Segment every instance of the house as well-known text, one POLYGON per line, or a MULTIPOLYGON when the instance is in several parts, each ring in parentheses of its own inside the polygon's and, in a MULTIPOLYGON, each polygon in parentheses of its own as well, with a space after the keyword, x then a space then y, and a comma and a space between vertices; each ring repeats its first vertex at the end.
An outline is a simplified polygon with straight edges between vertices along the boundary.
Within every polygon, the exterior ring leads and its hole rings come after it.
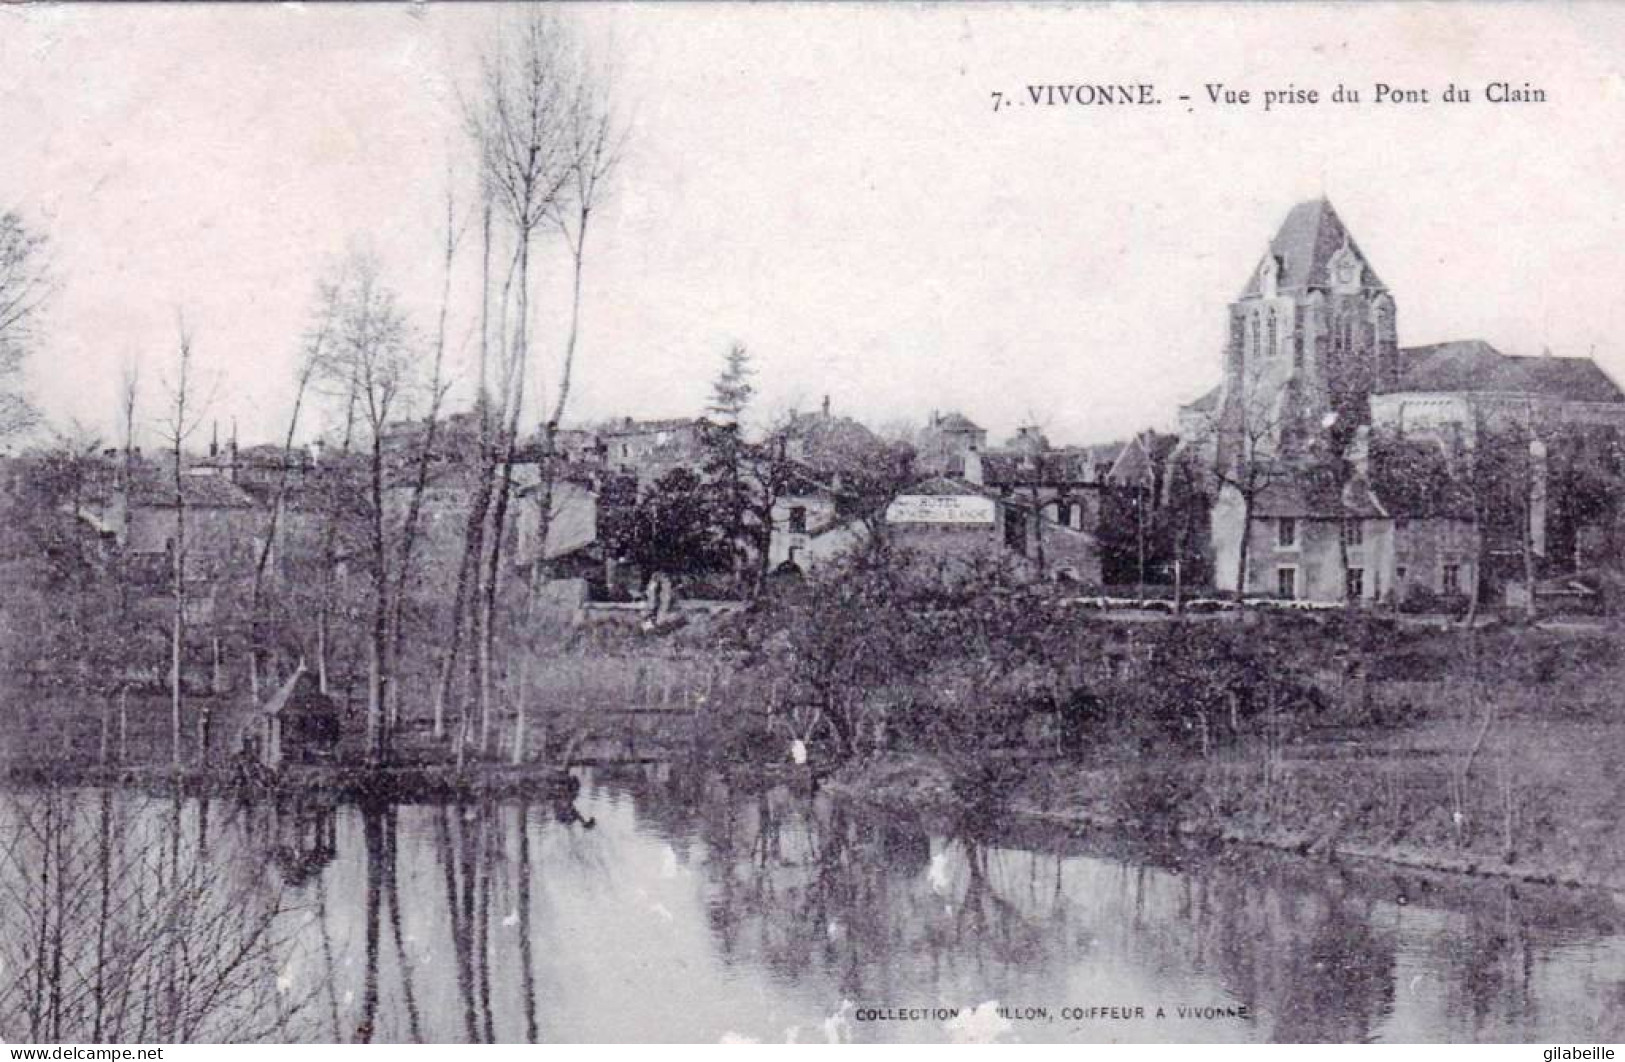
POLYGON ((769 542, 768 571, 775 572, 794 570, 804 575, 838 557, 868 537, 864 516, 875 508, 867 496, 849 488, 839 473, 825 474, 800 463, 793 463, 785 472, 778 496, 774 499, 771 511, 772 527, 769 542))
POLYGON ((1101 576, 1099 550, 1092 533, 1052 521, 1039 506, 980 484, 953 477, 935 477, 910 486, 890 501, 884 512, 884 525, 893 542, 919 557, 951 569, 983 561, 1015 563, 1038 578, 1067 578, 1074 582, 1098 584, 1101 576))
POLYGON ((771 572, 791 566, 804 573, 834 558, 867 536, 866 517, 875 513, 890 499, 898 483, 908 480, 912 455, 906 446, 889 443, 852 418, 833 414, 827 396, 818 412, 795 415, 763 443, 778 450, 773 469, 774 484, 768 564, 771 572))
POLYGON ((599 496, 596 479, 584 470, 566 467, 557 475, 550 491, 544 491, 540 483, 529 484, 516 491, 514 566, 522 571, 530 571, 539 559, 544 559, 552 576, 601 577, 605 560, 599 533, 599 496), (541 505, 545 494, 550 504, 545 553, 538 557, 537 542, 540 531, 541 505))
POLYGON ((677 467, 697 468, 704 462, 705 434, 708 424, 703 418, 681 418, 642 420, 627 417, 610 422, 598 429, 596 448, 609 469, 636 474, 642 487, 657 481, 662 475, 677 467))
POLYGON ((604 465, 607 461, 607 446, 598 431, 588 428, 561 428, 554 432, 553 443, 555 453, 564 460, 572 463, 604 465))
POLYGON ((265 511, 246 490, 222 477, 184 472, 179 478, 179 491, 175 479, 149 466, 139 471, 130 487, 113 502, 123 510, 121 543, 129 554, 138 557, 166 556, 174 549, 177 530, 177 508, 182 509, 181 522, 189 569, 213 572, 252 554, 263 531, 265 511))
POLYGON ((988 488, 1002 497, 1019 499, 1029 506, 1041 508, 1046 519, 1075 530, 1090 530, 1097 526, 1100 513, 1100 493, 1103 483, 1093 455, 1085 449, 1053 449, 1040 437, 1030 435, 1023 444, 995 450, 969 451, 964 456, 964 480, 988 488))
MULTIPOLYGON (((1271 484, 1255 499, 1250 523, 1245 595, 1333 603, 1401 603, 1420 592, 1443 597, 1469 597, 1476 573, 1479 537, 1469 516, 1436 512, 1411 515, 1389 510, 1365 484, 1353 480, 1329 496, 1295 483, 1271 484)), ((1239 537, 1240 511, 1228 503, 1216 508, 1214 520, 1232 522, 1239 537)))
POLYGON ((959 475, 963 473, 965 454, 985 448, 987 443, 987 431, 961 413, 954 411, 943 413, 933 410, 920 437, 916 459, 917 466, 922 471, 936 474, 959 475))
MULTIPOLYGON (((1472 499, 1459 478, 1451 476, 1443 449, 1425 440, 1391 440, 1374 460, 1364 431, 1350 450, 1355 458, 1353 475, 1341 481, 1324 470, 1298 469, 1264 486, 1253 499, 1249 519, 1236 492, 1224 492, 1214 510, 1214 521, 1224 523, 1214 533, 1237 537, 1247 534, 1247 574, 1244 595, 1327 602, 1402 603, 1419 595, 1466 599, 1479 575, 1480 533, 1474 520, 1472 499)), ((1238 573, 1221 568, 1221 577, 1234 584, 1238 573)), ((1221 566, 1231 559, 1221 554, 1221 566)))

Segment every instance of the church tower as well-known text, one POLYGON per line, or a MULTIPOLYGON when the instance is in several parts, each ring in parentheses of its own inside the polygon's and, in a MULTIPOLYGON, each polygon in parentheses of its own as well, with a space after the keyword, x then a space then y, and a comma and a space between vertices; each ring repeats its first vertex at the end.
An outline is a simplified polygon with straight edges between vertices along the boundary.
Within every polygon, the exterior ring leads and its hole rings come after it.
POLYGON ((1239 298, 1230 304, 1222 390, 1217 403, 1218 460, 1227 464, 1267 453, 1289 458, 1339 454, 1357 427, 1368 419, 1368 395, 1395 382, 1398 372, 1396 313, 1392 297, 1328 201, 1323 198, 1294 206, 1252 272, 1239 298))

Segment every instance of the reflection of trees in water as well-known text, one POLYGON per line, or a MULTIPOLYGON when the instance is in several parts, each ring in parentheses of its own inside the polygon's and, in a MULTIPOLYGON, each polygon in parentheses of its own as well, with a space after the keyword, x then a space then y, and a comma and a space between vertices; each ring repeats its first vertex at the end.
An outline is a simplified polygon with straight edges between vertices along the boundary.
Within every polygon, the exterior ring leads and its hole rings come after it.
POLYGON ((13 1036, 40 1042, 113 1042, 281 1039, 309 998, 278 988, 277 976, 289 940, 302 923, 261 858, 245 845, 211 850, 208 802, 151 799, 103 791, 40 790, 0 793, 0 1027, 13 1036))
POLYGON ((1266 942, 1276 974, 1272 1004, 1276 1017, 1271 1038, 1278 1042, 1365 1042, 1372 1039, 1377 1023, 1392 1010, 1394 996, 1395 943, 1391 935, 1375 932, 1371 919, 1372 903, 1344 893, 1329 893, 1290 908, 1298 917, 1278 926, 1278 932, 1266 942))
MULTIPOLYGON (((204 805, 93 793, 0 795, 0 1029, 36 1040, 292 1039, 539 1040, 548 1026, 543 1006, 574 988, 557 980, 571 969, 546 954, 553 903, 616 886, 641 842, 623 836, 625 816, 600 809, 607 825, 591 832, 571 809, 485 803, 429 808, 204 805), (301 884, 309 906, 297 909, 285 899, 301 884)), ((1257 1033, 1281 1040, 1368 1040, 1395 1006, 1395 953, 1403 926, 1421 943, 1406 952, 1444 982, 1434 998, 1467 1037, 1532 1027, 1538 1018, 1533 980, 1546 930, 1533 899, 1479 889, 1474 903, 1452 894, 1406 910, 1386 903, 1396 892, 1325 864, 1262 858, 1104 858, 1067 847, 1039 852, 970 834, 933 837, 923 825, 777 789, 745 795, 715 788, 637 797, 638 830, 656 802, 663 808, 659 836, 702 868, 714 947, 731 961, 789 984, 827 985, 853 1001, 910 1003, 985 990, 1009 1001, 1044 1003, 1091 967, 1133 974, 1139 985, 1186 984, 1197 998, 1145 1002, 1216 1004, 1199 989, 1216 985, 1259 1015, 1257 1033)))
POLYGON ((537 860, 532 832, 546 816, 570 828, 557 845, 559 857, 579 861, 592 859, 595 850, 576 845, 577 834, 591 827, 571 808, 544 809, 484 802, 420 809, 421 838, 427 841, 432 887, 412 897, 414 915, 432 933, 443 932, 451 947, 451 967, 437 961, 429 970, 448 979, 424 990, 414 977, 415 964, 405 936, 398 878, 400 809, 382 806, 361 808, 366 860, 364 979, 355 1038, 398 1038, 484 1042, 519 1039, 538 1043, 541 1036, 541 992, 537 976, 535 912, 540 899, 535 878, 537 860), (447 1014, 445 999, 451 999, 452 1028, 427 1028, 429 1016, 447 1014), (406 1015, 405 1028, 388 1023, 390 1016, 406 1015), (440 985, 451 990, 444 998, 435 989, 440 985))
POLYGON ((1480 1037, 1490 1036, 1508 1027, 1515 1028, 1537 1016, 1533 988, 1535 950, 1528 916, 1514 886, 1505 886, 1496 900, 1469 905, 1453 914, 1430 940, 1431 966, 1451 970, 1458 975, 1445 981, 1445 996, 1449 1012, 1466 1019, 1469 1034, 1480 1037))
POLYGON ((1475 883, 1433 900, 1444 908, 1408 910, 1395 900, 1409 888, 1401 878, 1366 879, 1333 865, 1231 853, 1162 877, 1172 896, 1135 929, 1142 945, 1158 951, 1170 963, 1184 959, 1219 976, 1231 995, 1256 1010, 1273 1040, 1355 1042, 1372 1039, 1394 1010, 1399 990, 1399 926, 1404 919, 1424 920, 1428 930, 1411 935, 1427 942, 1418 958, 1426 977, 1439 979, 1445 1017, 1467 1020, 1463 1035, 1492 1038, 1504 1030, 1524 1028, 1537 1017, 1532 985, 1538 950, 1530 937, 1535 909, 1515 900, 1515 890, 1475 883))
POLYGON ((840 805, 775 789, 743 799, 713 799, 698 809, 698 827, 706 845, 710 924, 721 951, 731 961, 753 961, 788 983, 805 979, 811 961, 833 976, 839 991, 852 999, 877 998, 913 980, 921 968, 942 979, 967 970, 982 975, 1018 967, 1028 972, 1043 971, 1056 957, 1062 938, 1043 922, 1059 914, 1053 906, 1033 905, 1034 866, 969 840, 953 841, 943 853, 956 867, 955 885, 943 895, 933 890, 931 841, 924 828, 882 816, 855 814, 840 805))
MULTIPOLYGON (((1185 863, 1178 872, 1134 869, 1135 944, 1158 966, 1211 972, 1232 999, 1248 1007, 1273 1040, 1294 1042, 1364 1042, 1393 1007, 1396 941, 1375 919, 1376 900, 1326 867, 1301 867, 1298 873, 1286 873, 1281 862, 1220 858, 1185 863)), ((1189 999, 1179 1003, 1217 1006, 1221 999, 1189 999)))
MULTIPOLYGON (((1396 941, 1379 923, 1374 897, 1324 868, 1282 875, 1265 863, 1240 865, 1217 860, 1165 869, 1144 862, 1088 859, 980 843, 972 833, 933 842, 922 828, 779 792, 738 800, 711 800, 699 813, 713 895, 710 916, 718 944, 732 959, 753 961, 786 980, 803 980, 810 958, 836 975, 840 990, 852 998, 879 999, 900 985, 1059 985, 1068 963, 1109 961, 1140 965, 1152 976, 1183 970, 1209 971, 1237 1001, 1263 1016, 1276 1040, 1366 1041, 1394 1006, 1396 941)), ((1177 1003, 1213 1006, 1224 999, 1196 997, 1177 1003)))

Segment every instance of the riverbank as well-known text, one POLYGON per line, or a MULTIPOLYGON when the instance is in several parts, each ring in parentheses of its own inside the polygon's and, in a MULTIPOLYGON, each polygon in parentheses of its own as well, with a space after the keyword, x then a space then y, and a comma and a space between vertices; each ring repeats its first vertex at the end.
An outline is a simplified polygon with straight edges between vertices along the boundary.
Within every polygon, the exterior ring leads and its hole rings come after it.
POLYGON ((978 814, 1010 823, 1263 847, 1328 861, 1369 861, 1418 870, 1625 892, 1625 829, 1616 813, 1625 797, 1625 781, 1615 768, 1625 750, 1625 727, 1617 723, 1505 723, 1493 749, 1481 742, 1467 763, 1474 735, 1442 723, 1359 742, 1322 742, 1271 756, 1245 748, 1208 758, 1185 755, 1029 763, 1014 772, 1007 791, 976 809, 963 796, 963 769, 939 757, 905 752, 847 764, 830 779, 826 788, 844 798, 894 809, 945 815, 978 814))
POLYGON ((271 798, 319 798, 338 801, 433 804, 480 799, 529 798, 567 801, 579 792, 580 781, 569 772, 536 764, 517 767, 482 764, 465 768, 388 766, 373 768, 337 765, 290 765, 278 771, 245 772, 233 766, 95 766, 47 764, 0 768, 0 785, 34 788, 98 786, 172 795, 271 798))

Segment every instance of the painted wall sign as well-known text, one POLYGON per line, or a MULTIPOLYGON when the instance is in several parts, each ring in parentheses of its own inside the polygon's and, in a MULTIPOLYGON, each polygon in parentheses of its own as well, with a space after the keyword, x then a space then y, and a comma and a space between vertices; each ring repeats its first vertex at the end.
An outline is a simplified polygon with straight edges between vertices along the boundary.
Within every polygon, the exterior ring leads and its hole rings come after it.
POLYGON ((925 495, 902 495, 893 500, 888 507, 886 517, 888 523, 963 524, 991 526, 995 523, 995 501, 981 496, 925 495))

